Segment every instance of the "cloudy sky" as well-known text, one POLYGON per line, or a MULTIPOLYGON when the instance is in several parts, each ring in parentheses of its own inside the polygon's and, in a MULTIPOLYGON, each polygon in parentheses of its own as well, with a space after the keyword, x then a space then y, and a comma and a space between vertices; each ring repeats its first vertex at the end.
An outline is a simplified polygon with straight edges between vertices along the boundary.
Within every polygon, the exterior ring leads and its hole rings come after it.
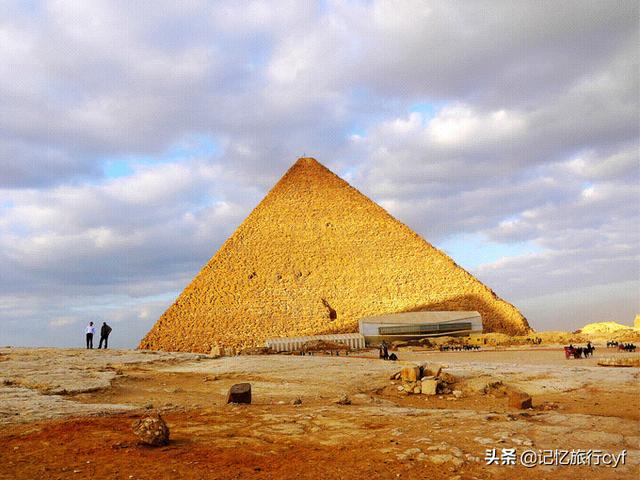
POLYGON ((614 320, 629 324, 640 308, 639 26, 637 1, 318 1, 195 1, 3 0, 0 4, 0 345, 81 345, 87 320, 112 322, 114 346, 132 347, 297 157, 314 156, 457 261, 522 310, 535 329, 574 329, 588 322, 614 320))

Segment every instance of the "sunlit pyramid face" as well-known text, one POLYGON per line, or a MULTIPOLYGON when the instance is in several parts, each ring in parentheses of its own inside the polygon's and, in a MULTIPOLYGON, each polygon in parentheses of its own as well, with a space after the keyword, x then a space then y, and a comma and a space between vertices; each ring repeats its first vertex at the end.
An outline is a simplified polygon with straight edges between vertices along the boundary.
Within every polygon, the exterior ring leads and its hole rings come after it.
POLYGON ((489 289, 449 258, 387 212, 312 158, 300 158, 289 170, 202 269, 161 317, 140 344, 141 348, 183 351, 209 352, 215 345, 239 346, 260 344, 267 338, 357 331, 359 319, 365 316, 423 310, 467 310, 480 312, 485 330, 519 335, 530 330, 527 321, 515 307, 499 298, 489 289))

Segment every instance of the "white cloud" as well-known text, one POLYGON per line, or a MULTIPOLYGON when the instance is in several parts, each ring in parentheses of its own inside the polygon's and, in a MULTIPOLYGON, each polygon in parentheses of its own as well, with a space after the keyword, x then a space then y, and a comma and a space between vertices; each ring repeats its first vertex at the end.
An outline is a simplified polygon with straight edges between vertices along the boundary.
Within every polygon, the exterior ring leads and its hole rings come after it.
POLYGON ((78 319, 74 317, 67 316, 63 316, 61 317, 57 317, 49 321, 49 325, 53 327, 61 327, 74 324, 78 321, 78 319))
MULTIPOLYGON (((598 283, 624 284, 637 276, 639 203, 637 2, 561 2, 551 11, 545 3, 517 2, 317 2, 241 2, 171 1, 140 2, 92 1, 3 2, 0 6, 0 259, 0 320, 16 341, 33 341, 39 328, 59 319, 117 321, 130 338, 142 333, 271 186, 298 155, 315 155, 428 239, 436 242, 461 234, 475 234, 496 242, 534 244, 536 253, 508 258, 480 267, 476 273, 508 298, 539 298, 541 292, 578 290, 583 295, 598 283), (109 178, 104 168, 108 161, 134 159, 123 177, 109 178), (204 154, 186 143, 203 136, 216 146, 204 154)), ((51 331, 64 344, 64 324, 51 331)))

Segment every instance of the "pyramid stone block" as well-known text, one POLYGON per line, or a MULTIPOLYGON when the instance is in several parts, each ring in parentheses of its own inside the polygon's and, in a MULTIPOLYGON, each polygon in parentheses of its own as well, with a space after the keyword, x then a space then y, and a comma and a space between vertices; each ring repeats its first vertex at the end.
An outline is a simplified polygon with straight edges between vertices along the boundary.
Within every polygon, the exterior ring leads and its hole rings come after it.
POLYGON ((301 157, 287 172, 202 269, 140 342, 139 348, 174 351, 210 352, 214 345, 241 347, 263 344, 265 338, 353 332, 357 330, 360 317, 410 311, 435 310, 464 310, 481 312, 484 330, 512 334, 526 334, 530 329, 526 320, 515 307, 500 298, 445 254, 431 245, 372 201, 313 159, 301 157))

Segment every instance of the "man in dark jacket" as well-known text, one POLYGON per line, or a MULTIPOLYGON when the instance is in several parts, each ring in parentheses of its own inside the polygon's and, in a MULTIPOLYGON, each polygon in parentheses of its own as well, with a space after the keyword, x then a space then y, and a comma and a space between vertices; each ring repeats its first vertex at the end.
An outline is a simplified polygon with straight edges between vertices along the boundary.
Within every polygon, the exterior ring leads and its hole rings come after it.
POLYGON ((101 328, 101 335, 98 349, 102 348, 103 340, 104 342, 104 348, 107 349, 108 337, 112 330, 112 328, 104 322, 101 328))

